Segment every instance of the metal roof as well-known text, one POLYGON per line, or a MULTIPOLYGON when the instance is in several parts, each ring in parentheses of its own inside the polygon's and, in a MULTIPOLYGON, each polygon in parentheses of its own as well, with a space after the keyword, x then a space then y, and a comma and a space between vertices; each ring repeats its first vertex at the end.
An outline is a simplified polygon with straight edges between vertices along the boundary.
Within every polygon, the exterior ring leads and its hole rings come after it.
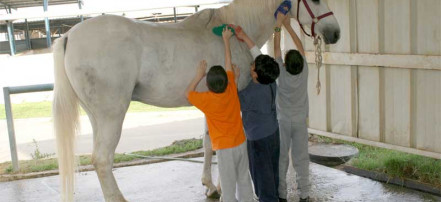
MULTIPOLYGON (((73 18, 67 18, 51 19, 49 23, 51 29, 65 28, 71 28, 76 24, 82 21, 77 17, 73 18)), ((175 19, 173 15, 160 15, 156 16, 146 16, 133 18, 142 21, 159 22, 171 22, 175 19)), ((45 31, 45 24, 44 20, 34 21, 28 22, 28 26, 29 30, 38 30, 45 31)), ((22 31, 26 29, 26 22, 20 22, 18 23, 14 23, 14 31, 22 31)), ((193 14, 194 13, 182 13, 177 15, 177 20, 180 21, 193 14)), ((6 33, 7 29, 6 24, 0 24, 0 33, 6 33)), ((84 17, 85 20, 91 17, 84 17)))
MULTIPOLYGON (((34 7, 43 6, 43 0, 0 0, 0 6, 7 8, 9 7, 12 9, 22 8, 27 7, 34 7)), ((74 4, 78 3, 78 0, 48 0, 48 5, 55 5, 70 4, 74 4)))

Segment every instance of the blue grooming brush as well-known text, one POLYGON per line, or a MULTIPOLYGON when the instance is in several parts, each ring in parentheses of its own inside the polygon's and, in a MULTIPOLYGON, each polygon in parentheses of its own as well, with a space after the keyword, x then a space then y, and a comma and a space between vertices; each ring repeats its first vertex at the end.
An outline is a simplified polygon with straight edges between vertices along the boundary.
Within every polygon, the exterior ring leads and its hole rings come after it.
POLYGON ((292 7, 291 2, 290 0, 286 0, 284 1, 283 1, 277 9, 274 14, 274 16, 277 20, 277 13, 280 12, 284 14, 285 15, 290 11, 291 7, 292 7), (288 9, 287 11, 285 8, 286 6, 288 9))

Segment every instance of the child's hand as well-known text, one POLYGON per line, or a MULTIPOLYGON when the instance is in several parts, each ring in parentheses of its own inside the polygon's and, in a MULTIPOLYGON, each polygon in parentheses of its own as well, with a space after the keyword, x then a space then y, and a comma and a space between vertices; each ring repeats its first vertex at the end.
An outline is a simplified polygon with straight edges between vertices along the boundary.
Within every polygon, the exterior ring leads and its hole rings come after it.
POLYGON ((238 27, 235 27, 235 32, 236 36, 238 39, 243 41, 247 38, 248 38, 247 34, 242 29, 240 26, 236 26, 238 27))
POLYGON ((197 68, 197 72, 196 77, 201 78, 205 76, 206 74, 206 72, 207 64, 205 60, 201 60, 203 61, 200 61, 198 66, 197 68))
POLYGON ((232 64, 232 67, 236 78, 238 78, 240 75, 240 69, 234 64, 232 64))
POLYGON ((229 29, 231 28, 225 27, 222 33, 222 37, 224 41, 226 41, 230 39, 233 34, 231 30, 229 29))
MULTIPOLYGON (((278 12, 277 15, 277 19, 276 24, 279 28, 282 24, 283 23, 284 25, 284 20, 286 19, 288 15, 283 14, 282 12, 278 12)), ((288 7, 284 7, 285 10, 288 10, 288 7)))
POLYGON ((290 16, 286 15, 286 17, 283 21, 283 25, 286 27, 290 27, 291 25, 290 20, 291 22, 290 16))

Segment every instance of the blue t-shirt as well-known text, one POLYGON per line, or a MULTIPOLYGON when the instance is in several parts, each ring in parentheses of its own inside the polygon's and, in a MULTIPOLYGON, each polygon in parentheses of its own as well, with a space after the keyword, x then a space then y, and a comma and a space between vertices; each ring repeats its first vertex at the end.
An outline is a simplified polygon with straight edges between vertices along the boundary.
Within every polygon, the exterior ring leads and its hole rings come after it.
POLYGON ((239 97, 241 106, 242 116, 243 123, 246 135, 248 140, 257 140, 272 135, 277 130, 278 126, 276 107, 276 103, 275 101, 277 90, 277 86, 276 82, 266 85, 261 84, 250 81, 246 88, 239 92, 239 97))

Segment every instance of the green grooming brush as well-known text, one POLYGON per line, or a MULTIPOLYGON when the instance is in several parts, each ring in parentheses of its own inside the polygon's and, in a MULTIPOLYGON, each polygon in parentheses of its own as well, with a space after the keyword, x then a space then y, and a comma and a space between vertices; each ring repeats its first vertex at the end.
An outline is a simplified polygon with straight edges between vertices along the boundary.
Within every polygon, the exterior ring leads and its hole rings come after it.
POLYGON ((233 35, 235 35, 235 31, 231 26, 230 24, 223 24, 220 26, 214 27, 212 30, 214 34, 218 36, 222 36, 222 33, 225 27, 229 27, 227 28, 229 29, 232 31, 233 35))

